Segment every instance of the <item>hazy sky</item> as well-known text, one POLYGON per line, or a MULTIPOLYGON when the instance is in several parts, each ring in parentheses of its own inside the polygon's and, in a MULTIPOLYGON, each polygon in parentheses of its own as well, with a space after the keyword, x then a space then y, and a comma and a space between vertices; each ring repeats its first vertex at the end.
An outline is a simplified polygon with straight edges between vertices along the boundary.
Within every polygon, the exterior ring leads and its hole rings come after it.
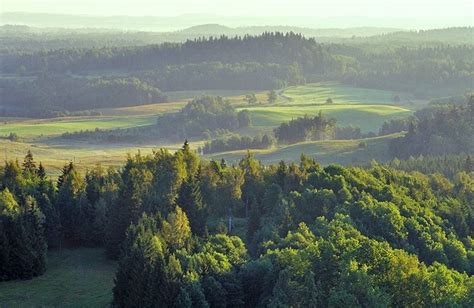
POLYGON ((185 14, 206 14, 252 16, 323 16, 327 17, 340 16, 395 17, 440 17, 473 16, 473 0, 0 0, 3 12, 19 11, 76 14, 105 15, 142 15, 169 16, 185 14))

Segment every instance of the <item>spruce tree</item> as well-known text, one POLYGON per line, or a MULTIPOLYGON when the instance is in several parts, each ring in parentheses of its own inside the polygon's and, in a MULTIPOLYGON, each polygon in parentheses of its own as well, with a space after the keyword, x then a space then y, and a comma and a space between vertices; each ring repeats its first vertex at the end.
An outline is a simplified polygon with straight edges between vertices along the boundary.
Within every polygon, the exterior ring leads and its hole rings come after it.
POLYGON ((30 177, 36 175, 37 173, 36 164, 34 160, 32 152, 29 149, 23 161, 23 174, 30 177))
POLYGON ((44 167, 43 166, 41 162, 39 164, 38 171, 37 173, 39 178, 43 181, 46 180, 46 172, 44 167))
POLYGON ((188 293, 185 288, 181 288, 178 296, 174 305, 175 308, 189 308, 193 307, 191 299, 188 293))
POLYGON ((43 274, 46 269, 47 247, 47 241, 44 235, 44 231, 43 226, 45 222, 45 217, 41 211, 35 199, 30 196, 26 198, 25 205, 25 217, 24 221, 25 225, 25 229, 27 230, 28 240, 30 242, 32 251, 35 252, 31 255, 32 257, 32 275, 37 276, 43 274))
POLYGON ((199 184, 193 175, 182 184, 178 194, 178 198, 177 203, 183 210, 186 214, 189 220, 190 226, 193 233, 202 237, 204 234, 206 223, 206 208, 203 201, 199 184))

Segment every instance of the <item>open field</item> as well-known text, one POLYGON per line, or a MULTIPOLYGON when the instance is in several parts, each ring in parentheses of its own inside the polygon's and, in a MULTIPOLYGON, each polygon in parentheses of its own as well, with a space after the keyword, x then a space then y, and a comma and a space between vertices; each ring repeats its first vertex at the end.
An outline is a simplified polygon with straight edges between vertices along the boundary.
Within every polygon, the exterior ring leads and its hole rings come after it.
MULTIPOLYGON (((400 133, 387 136, 363 139, 361 140, 339 140, 317 141, 311 141, 265 150, 251 150, 255 155, 256 158, 267 164, 276 163, 282 160, 287 162, 298 161, 302 153, 315 159, 320 163, 324 165, 335 163, 347 165, 350 164, 368 162, 373 159, 382 162, 391 159, 388 150, 388 143, 393 139, 402 135, 400 133), (359 146, 364 142, 366 146, 359 146)), ((206 158, 219 160, 223 158, 230 162, 234 163, 238 161, 246 154, 246 150, 235 151, 206 155, 206 158)))
POLYGON ((106 260, 103 249, 83 248, 76 249, 64 249, 51 252, 48 256, 48 269, 42 276, 26 281, 20 281, 0 282, 0 307, 105 307, 109 305, 112 299, 112 292, 116 263, 106 260))
POLYGON ((359 126, 363 132, 373 131, 376 132, 386 120, 403 117, 410 115, 411 111, 401 107, 385 105, 379 105, 323 104, 321 105, 279 106, 257 107, 247 108, 251 114, 252 124, 255 126, 277 126, 283 122, 286 122, 306 115, 311 116, 316 116, 321 110, 326 116, 336 118, 338 126, 349 126, 347 125, 359 126))
MULTIPOLYGON (((120 166, 126 160, 127 154, 134 154, 139 150, 144 154, 152 153, 153 148, 165 147, 176 151, 182 143, 171 144, 154 140, 144 144, 99 144, 91 142, 77 142, 54 138, 64 133, 84 130, 126 128, 154 124, 158 114, 178 111, 194 96, 205 93, 224 96, 240 110, 247 109, 251 113, 252 126, 238 131, 239 134, 252 136, 264 133, 271 133, 272 129, 283 122, 305 115, 314 116, 320 111, 330 117, 335 117, 339 126, 353 125, 358 126, 365 132, 378 130, 384 121, 410 115, 413 109, 403 103, 410 97, 400 94, 401 100, 399 105, 394 105, 391 92, 356 88, 333 83, 326 83, 291 87, 279 92, 277 103, 270 104, 266 103, 267 91, 256 92, 259 103, 248 106, 244 99, 246 94, 253 91, 191 91, 171 92, 174 102, 127 107, 98 109, 102 115, 98 116, 71 117, 47 119, 2 118, 0 124, 0 138, 13 132, 20 137, 20 142, 11 142, 5 139, 0 139, 0 155, 12 159, 22 160, 27 150, 31 149, 37 161, 42 161, 50 175, 57 176, 65 162, 74 161, 80 171, 99 163, 104 166, 120 166), (334 104, 324 104, 328 96, 334 100, 334 104)), ((359 148, 359 140, 309 142, 257 152, 257 157, 265 162, 275 162, 281 160, 298 160, 302 151, 317 158, 321 163, 341 162, 346 164, 373 159, 383 160, 387 159, 386 147, 390 136, 385 138, 374 138, 367 141, 368 148, 359 148)), ((230 160, 240 159, 246 151, 218 153, 208 157, 224 157, 230 160)), ((204 140, 196 140, 190 144, 195 148, 203 144, 204 140)))
POLYGON ((282 95, 289 98, 291 103, 302 104, 300 103, 311 104, 324 104, 328 98, 332 99, 334 104, 367 104, 374 105, 378 104, 387 105, 393 104, 404 105, 414 100, 411 94, 372 89, 361 88, 335 83, 317 83, 298 86, 294 86, 284 89, 282 95), (395 95, 398 95, 400 100, 396 103, 394 100, 395 95))
POLYGON ((156 117, 149 115, 143 116, 105 116, 71 117, 67 117, 47 119, 31 119, 7 122, 6 124, 0 124, 0 136, 5 136, 11 133, 15 133, 21 138, 34 138, 60 135, 66 132, 71 132, 85 130, 104 129, 125 128, 134 127, 152 124, 156 122, 156 117))
MULTIPOLYGON (((116 167, 122 165, 127 158, 128 154, 134 155, 139 151, 143 154, 151 154, 154 149, 165 146, 171 150, 177 150, 182 144, 166 144, 144 145, 139 146, 126 144, 102 145, 82 143, 78 143, 63 144, 59 143, 55 144, 51 143, 46 144, 42 143, 11 142, 7 140, 0 140, 0 153, 3 162, 5 157, 9 159, 16 159, 22 161, 27 151, 31 150, 35 157, 35 160, 43 163, 49 175, 54 176, 59 175, 62 167, 68 162, 73 161, 78 169, 82 171, 95 165, 99 164, 105 167, 112 166, 116 167)), ((194 148, 198 146, 192 144, 194 148)))

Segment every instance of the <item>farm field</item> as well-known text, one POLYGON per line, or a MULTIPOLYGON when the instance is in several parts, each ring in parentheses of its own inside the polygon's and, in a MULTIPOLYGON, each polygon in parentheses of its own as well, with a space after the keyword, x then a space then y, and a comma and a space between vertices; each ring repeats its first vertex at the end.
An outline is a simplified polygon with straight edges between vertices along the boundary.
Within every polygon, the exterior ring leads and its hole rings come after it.
POLYGON ((288 87, 282 91, 282 95, 288 98, 292 104, 324 104, 328 98, 332 99, 334 104, 352 104, 389 105, 393 104, 402 105, 406 105, 411 103, 415 100, 411 94, 372 89, 354 87, 337 83, 326 82, 324 83, 318 83, 296 86, 288 87), (398 102, 394 100, 395 96, 398 96, 398 102))
POLYGON ((102 129, 110 129, 135 127, 152 124, 156 122, 156 117, 149 115, 141 116, 132 115, 128 116, 105 116, 67 117, 47 119, 31 119, 7 122, 6 124, 0 124, 0 136, 5 136, 11 133, 15 133, 21 138, 27 138, 29 139, 41 137, 56 136, 68 132, 72 132, 84 130, 93 130, 97 128, 102 129))
MULTIPOLYGON (((172 151, 177 149, 183 144, 164 144, 142 145, 139 146, 127 144, 100 145, 96 144, 80 143, 41 143, 11 142, 7 140, 0 140, 0 154, 2 158, 15 159, 22 161, 27 151, 31 150, 34 155, 36 160, 43 163, 49 175, 55 176, 59 175, 64 164, 73 161, 78 170, 83 171, 92 166, 99 164, 105 167, 122 165, 127 158, 128 154, 135 155, 139 150, 142 155, 151 154, 153 150, 162 147, 166 147, 172 151)), ((197 147, 197 144, 191 143, 192 147, 197 147)))
MULTIPOLYGON (((31 149, 37 160, 42 162, 53 176, 58 175, 65 162, 74 161, 80 170, 99 163, 104 166, 117 166, 123 163, 128 154, 135 154, 139 150, 144 154, 150 154, 154 148, 165 147, 174 150, 180 147, 181 143, 158 142, 154 140, 144 144, 98 144, 91 142, 78 142, 55 138, 66 132, 74 132, 84 130, 128 128, 154 124, 158 114, 178 111, 194 96, 206 93, 212 95, 222 95, 240 110, 246 109, 251 113, 252 126, 238 131, 239 134, 252 136, 264 133, 269 133, 279 124, 304 115, 313 116, 321 111, 328 116, 336 119, 339 126, 360 126, 363 132, 373 131, 377 132, 384 121, 409 115, 413 112, 405 103, 411 96, 401 94, 400 105, 394 105, 392 101, 393 93, 386 91, 363 89, 332 83, 325 83, 291 87, 278 91, 278 100, 272 104, 267 103, 267 91, 256 92, 258 103, 249 106, 244 99, 246 91, 186 91, 172 92, 171 96, 174 102, 117 108, 96 109, 102 114, 98 116, 68 117, 60 118, 42 119, 0 118, 0 137, 4 137, 11 133, 16 133, 20 138, 19 142, 11 142, 5 139, 0 139, 0 155, 10 158, 22 160, 27 150, 31 149), (324 103, 329 96, 333 99, 333 105, 324 103)), ((257 151, 257 157, 269 163, 281 160, 298 160, 301 152, 317 157, 323 163, 339 162, 348 163, 360 160, 375 159, 384 160, 386 154, 381 150, 387 146, 388 137, 368 140, 368 148, 358 148, 359 141, 332 141, 310 142, 263 151, 257 151)), ((225 157, 230 160, 240 158, 246 151, 238 151, 229 153, 217 153, 209 157, 225 157)), ((195 148, 203 144, 204 140, 196 140, 190 144, 195 148)))
POLYGON ((0 307, 106 307, 112 302, 112 296, 113 280, 115 275, 116 263, 105 258, 103 249, 89 248, 80 248, 76 249, 63 249, 48 253, 48 269, 42 276, 26 281, 18 281, 0 282, 0 307))
POLYGON ((321 110, 326 116, 336 118, 338 126, 347 126, 351 125, 360 127, 363 132, 377 131, 385 121, 410 115, 411 111, 405 108, 395 106, 383 105, 362 105, 340 104, 332 104, 330 105, 311 105, 289 106, 275 106, 247 108, 251 114, 252 124, 255 126, 277 126, 283 122, 286 122, 306 115, 311 116, 317 115, 321 110))
MULTIPOLYGON (((272 164, 277 163, 282 160, 287 161, 298 161, 302 153, 313 158, 318 162, 324 165, 335 163, 345 165, 357 163, 367 163, 373 159, 382 162, 392 159, 388 152, 388 144, 392 139, 400 136, 400 134, 393 134, 387 136, 363 139, 359 140, 342 140, 312 141, 299 143, 267 150, 251 150, 255 157, 266 164, 272 164)), ((227 161, 233 163, 237 162, 248 152, 245 150, 206 155, 207 159, 212 159, 219 160, 223 158, 227 161)))

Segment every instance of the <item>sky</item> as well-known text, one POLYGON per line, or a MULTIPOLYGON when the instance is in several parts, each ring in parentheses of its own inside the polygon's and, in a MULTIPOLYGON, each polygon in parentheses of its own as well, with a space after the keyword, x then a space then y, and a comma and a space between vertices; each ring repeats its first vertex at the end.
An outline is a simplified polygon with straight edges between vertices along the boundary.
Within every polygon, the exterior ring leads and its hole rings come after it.
POLYGON ((51 13, 96 15, 173 16, 187 14, 209 14, 233 16, 306 16, 325 17, 348 16, 362 16, 382 18, 387 17, 439 17, 450 18, 460 16, 473 16, 473 0, 468 0, 0 0, 2 12, 18 11, 51 13))

